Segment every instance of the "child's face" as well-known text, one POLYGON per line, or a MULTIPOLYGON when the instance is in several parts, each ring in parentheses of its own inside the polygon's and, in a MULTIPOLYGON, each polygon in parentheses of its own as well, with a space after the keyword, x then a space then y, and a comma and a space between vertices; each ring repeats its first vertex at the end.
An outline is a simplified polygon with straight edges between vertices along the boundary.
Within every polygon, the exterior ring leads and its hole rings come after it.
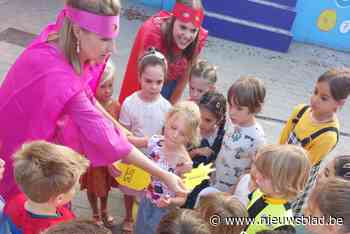
POLYGON ((114 79, 110 79, 106 81, 105 82, 98 86, 96 93, 96 99, 100 102, 104 103, 109 101, 111 98, 113 94, 114 87, 113 83, 114 79))
POLYGON ((317 82, 316 85, 314 92, 310 99, 310 105, 312 110, 316 117, 317 116, 328 115, 333 113, 340 107, 340 103, 333 98, 330 89, 329 84, 326 82, 317 82))
POLYGON ((249 126, 254 122, 254 114, 250 112, 248 107, 246 106, 240 106, 236 104, 235 104, 233 100, 231 100, 229 104, 229 116, 231 120, 232 123, 242 127, 249 126))
POLYGON ((328 179, 326 178, 334 177, 335 175, 335 160, 331 160, 333 161, 329 162, 319 174, 317 178, 317 183, 321 183, 325 181, 326 180, 328 179))
POLYGON ((218 120, 217 120, 216 116, 207 109, 208 108, 200 108, 201 117, 200 128, 200 132, 202 136, 204 136, 212 134, 217 128, 217 124, 218 120))
POLYGON ((207 92, 211 89, 212 85, 206 80, 199 77, 192 76, 189 82, 189 90, 190 100, 195 102, 198 103, 199 103, 200 98, 207 92))
POLYGON ((151 65, 147 65, 149 66, 146 66, 140 78, 141 91, 140 92, 142 97, 146 100, 151 101, 155 100, 159 97, 164 81, 164 74, 163 69, 161 65, 157 65, 153 66, 151 65))
POLYGON ((1 159, 0 160, 0 182, 2 180, 4 172, 5 172, 5 161, 1 159))
POLYGON ((188 144, 188 139, 187 135, 188 131, 186 127, 187 127, 187 123, 186 119, 183 115, 179 114, 173 114, 168 120, 165 125, 164 134, 164 141, 166 145, 173 148, 177 147, 188 144))
POLYGON ((266 178, 259 170, 255 170, 255 179, 256 183, 259 188, 264 194, 272 196, 276 194, 276 193, 273 188, 272 184, 272 180, 270 178, 266 178))
POLYGON ((195 39, 199 30, 192 24, 194 23, 188 22, 186 23, 180 20, 176 19, 175 20, 173 28, 173 38, 178 48, 182 50, 186 49, 195 39))

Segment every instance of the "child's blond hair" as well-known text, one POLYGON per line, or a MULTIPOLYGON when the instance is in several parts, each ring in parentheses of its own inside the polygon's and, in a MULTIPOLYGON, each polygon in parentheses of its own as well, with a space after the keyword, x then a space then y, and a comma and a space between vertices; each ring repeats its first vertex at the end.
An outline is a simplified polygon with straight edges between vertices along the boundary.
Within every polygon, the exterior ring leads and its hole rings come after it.
POLYGON ((302 147, 293 145, 268 145, 263 147, 258 151, 256 160, 255 160, 254 164, 257 170, 266 178, 270 179, 272 184, 273 190, 280 193, 281 197, 288 200, 294 200, 298 194, 303 191, 305 185, 308 178, 310 167, 310 162, 308 158, 307 153, 302 147))
POLYGON ((89 220, 71 220, 73 221, 63 222, 58 224, 51 227, 43 232, 42 234, 112 234, 111 230, 108 229, 100 225, 96 224, 96 222, 89 220))
POLYGON ((262 81, 253 76, 243 76, 236 81, 229 89, 227 96, 227 100, 230 105, 235 104, 239 106, 244 106, 248 107, 250 113, 257 113, 261 111, 264 101, 266 94, 266 90, 264 85, 262 81))
POLYGON ((116 70, 113 62, 110 58, 106 63, 105 68, 100 81, 99 84, 100 85, 104 84, 106 81, 113 80, 114 82, 116 70))
POLYGON ((187 125, 186 127, 187 131, 187 135, 189 142, 187 143, 193 146, 197 146, 199 144, 200 138, 200 132, 199 128, 200 122, 200 112, 199 108, 197 104, 191 101, 183 101, 174 105, 171 110, 167 113, 165 125, 173 115, 184 115, 186 120, 187 125))
POLYGON ((175 208, 166 214, 161 220, 158 226, 156 234, 180 234, 178 233, 185 234, 211 234, 210 229, 207 222, 203 219, 199 213, 193 210, 175 208))
MULTIPOLYGON (((218 193, 213 193, 200 197, 198 208, 199 211, 203 216, 206 222, 211 223, 211 219, 213 215, 217 215, 220 219, 224 219, 226 217, 237 217, 241 218, 248 217, 248 213, 247 210, 239 200, 231 195, 226 193, 220 192, 216 192, 218 193)), ((241 223, 243 224, 229 225, 220 224, 216 226, 210 226, 213 234, 220 234, 227 233, 238 234, 242 232, 247 224, 241 223)))
POLYGON ((89 161, 79 154, 69 148, 43 141, 35 141, 23 145, 21 149, 14 154, 14 174, 16 182, 24 194, 31 200, 38 203, 45 203, 61 194, 69 192, 77 182, 82 173, 86 170, 89 165, 89 161))
POLYGON ((196 64, 192 66, 191 70, 190 79, 193 77, 195 77, 208 81, 210 85, 215 85, 217 81, 217 68, 209 63, 208 61, 204 60, 198 60, 196 64))

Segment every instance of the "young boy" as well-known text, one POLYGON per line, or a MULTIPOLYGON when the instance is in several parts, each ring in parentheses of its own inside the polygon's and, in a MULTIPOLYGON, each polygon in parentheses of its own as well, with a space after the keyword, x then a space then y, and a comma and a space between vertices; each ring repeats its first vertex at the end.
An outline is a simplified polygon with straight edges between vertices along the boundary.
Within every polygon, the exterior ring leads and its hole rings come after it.
POLYGON ((85 220, 72 220, 74 221, 63 222, 59 224, 53 226, 48 229, 44 232, 41 234, 93 234, 112 234, 112 232, 108 229, 102 226, 97 224, 93 221, 85 220))
POLYGON ((18 233, 33 234, 38 234, 54 224, 70 220, 74 218, 74 214, 63 205, 67 204, 73 198, 78 182, 80 176, 87 168, 89 164, 88 160, 72 150, 66 147, 53 144, 42 141, 35 141, 23 145, 21 149, 14 154, 14 174, 16 182, 22 192, 11 199, 6 203, 4 211, 5 214, 16 228, 18 233))

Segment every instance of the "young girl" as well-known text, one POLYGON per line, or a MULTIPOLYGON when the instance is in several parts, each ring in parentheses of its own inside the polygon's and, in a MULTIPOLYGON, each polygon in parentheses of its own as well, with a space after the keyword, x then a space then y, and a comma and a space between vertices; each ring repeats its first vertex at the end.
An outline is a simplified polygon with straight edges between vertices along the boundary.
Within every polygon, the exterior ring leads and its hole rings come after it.
MULTIPOLYGON (((200 132, 202 139, 199 147, 194 148, 191 150, 189 152, 192 159, 194 168, 198 167, 198 165, 202 163, 207 164, 211 162, 215 162, 217 156, 220 151, 225 130, 224 130, 226 110, 226 98, 222 94, 215 92, 206 92, 201 98, 199 102, 199 106, 201 114, 200 132)), ((199 192, 204 188, 209 186, 209 180, 203 180, 202 183, 195 187, 192 191, 188 196, 184 207, 193 209, 197 197, 199 192)))
POLYGON ((193 210, 185 209, 173 209, 161 219, 160 223, 157 229, 157 234, 211 234, 211 232, 207 222, 203 219, 199 213, 193 210))
POLYGON ((319 174, 317 180, 317 181, 322 183, 324 181, 328 178, 337 177, 338 177, 342 178, 346 180, 350 180, 350 155, 342 155, 336 157, 327 164, 319 174))
POLYGON ((310 99, 310 106, 300 105, 295 108, 291 116, 287 122, 281 134, 280 140, 280 144, 295 144, 300 145, 308 151, 310 160, 312 164, 312 169, 304 192, 293 203, 293 211, 296 216, 302 215, 302 207, 310 189, 313 187, 321 162, 337 144, 339 136, 339 124, 336 113, 344 104, 350 92, 350 69, 331 69, 318 78, 314 92, 310 99))
MULTIPOLYGON (((87 195, 93 214, 93 219, 98 225, 104 224, 108 227, 114 226, 116 222, 114 218, 108 215, 107 204, 109 191, 114 180, 110 175, 108 171, 107 167, 90 167, 87 171, 81 178, 81 189, 87 189, 87 195), (100 206, 98 206, 98 199, 100 202, 100 206)), ((110 60, 106 65, 104 72, 100 81, 97 88, 96 94, 96 98, 99 102, 108 112, 113 118, 118 118, 119 114, 120 108, 118 101, 113 100, 112 97, 114 87, 115 75, 115 67, 110 60)))
POLYGON ((201 0, 177 0, 172 13, 161 11, 147 20, 140 28, 137 35, 130 56, 121 89, 119 100, 122 104, 124 99, 136 91, 140 89, 140 85, 137 81, 137 70, 136 65, 138 60, 150 47, 154 47, 160 51, 165 55, 169 65, 165 83, 162 89, 162 95, 172 103, 176 103, 180 99, 189 77, 189 72, 196 59, 204 46, 208 33, 201 26, 204 15, 201 0))
POLYGON ((192 68, 191 70, 189 84, 189 99, 194 102, 199 103, 199 102, 201 98, 206 92, 211 91, 215 91, 216 88, 215 85, 217 81, 217 76, 216 67, 210 64, 205 60, 199 60, 192 68))
MULTIPOLYGON (((200 112, 198 106, 193 102, 186 101, 176 104, 169 112, 166 119, 164 131, 164 136, 152 136, 149 141, 150 158, 156 162, 160 167, 177 174, 181 174, 192 169, 192 162, 186 150, 186 146, 192 144, 197 144, 199 140, 199 134, 200 112)), ((152 181, 146 192, 146 196, 140 202, 135 230, 135 234, 150 234, 155 232, 160 220, 167 211, 169 207, 176 206, 181 206, 185 202, 186 197, 170 192, 168 188, 160 181, 152 176, 152 181)))
POLYGON ((210 226, 212 234, 224 234, 222 233, 239 234, 244 233, 243 231, 246 225, 244 223, 232 225, 225 224, 223 219, 226 218, 235 217, 243 219, 248 217, 248 213, 246 209, 239 201, 239 200, 233 197, 226 193, 218 192, 216 193, 212 193, 201 197, 199 201, 199 205, 197 209, 207 223, 212 223, 211 220, 214 216, 220 217, 220 219, 224 222, 217 225, 218 226, 212 225, 210 226))
POLYGON ((325 183, 321 183, 317 185, 310 195, 310 199, 308 200, 308 204, 305 210, 305 215, 313 217, 323 221, 323 223, 320 222, 308 223, 306 227, 307 230, 314 234, 325 233, 339 234, 343 234, 350 233, 350 181, 339 178, 331 178, 326 180, 325 179, 325 183))
POLYGON ((284 229, 289 230, 293 230, 293 216, 289 202, 296 198, 297 194, 303 190, 306 182, 310 167, 310 163, 305 150, 299 146, 287 145, 270 145, 264 147, 258 151, 254 164, 256 168, 256 177, 257 189, 249 195, 248 211, 250 219, 256 219, 253 223, 249 224, 245 231, 249 234, 264 230, 284 229), (276 219, 269 220, 271 217, 276 219))
MULTIPOLYGON (((152 48, 141 57, 139 61, 139 80, 141 87, 141 89, 126 98, 122 106, 119 121, 124 126, 136 137, 144 137, 145 141, 143 144, 139 142, 135 142, 137 146, 140 146, 142 151, 147 154, 147 139, 156 134, 160 134, 165 121, 165 115, 171 109, 171 104, 160 94, 167 71, 167 64, 164 55, 152 48)), ((126 215, 123 224, 122 230, 131 232, 133 227, 132 210, 134 197, 125 193, 124 200, 126 215)))

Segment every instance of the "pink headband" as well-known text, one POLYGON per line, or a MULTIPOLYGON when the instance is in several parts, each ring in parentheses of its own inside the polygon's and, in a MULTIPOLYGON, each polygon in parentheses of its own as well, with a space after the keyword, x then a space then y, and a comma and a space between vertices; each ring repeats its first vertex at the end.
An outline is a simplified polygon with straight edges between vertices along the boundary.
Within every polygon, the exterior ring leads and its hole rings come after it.
POLYGON ((85 11, 81 10, 65 5, 64 10, 66 18, 67 17, 74 23, 78 24, 82 28, 95 33, 105 38, 109 38, 110 39, 114 38, 118 35, 119 31, 119 16, 103 16, 95 14, 85 11))

